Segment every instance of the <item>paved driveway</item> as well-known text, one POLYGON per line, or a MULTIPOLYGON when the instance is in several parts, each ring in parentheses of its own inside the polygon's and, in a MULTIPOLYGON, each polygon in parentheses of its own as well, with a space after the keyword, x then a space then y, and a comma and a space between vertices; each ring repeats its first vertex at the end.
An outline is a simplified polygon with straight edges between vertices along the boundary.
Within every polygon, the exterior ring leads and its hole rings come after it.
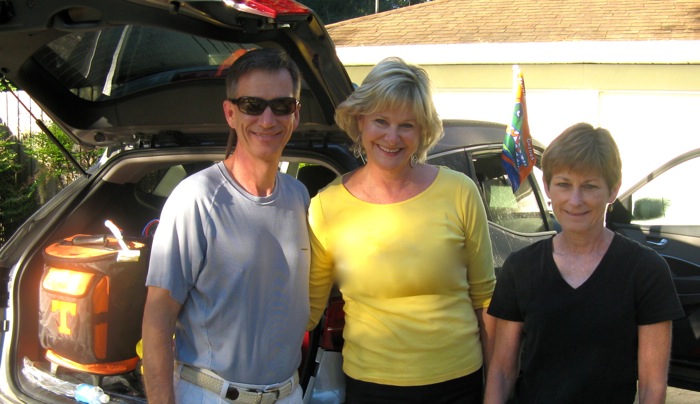
POLYGON ((667 391, 666 400, 666 404, 687 404, 694 403, 692 404, 700 403, 700 392, 669 387, 667 391))
MULTIPOLYGON (((695 404, 700 403, 700 392, 697 392, 689 390, 685 390, 672 387, 668 387, 666 397, 666 404, 695 404)), ((635 404, 637 404, 639 400, 635 400, 635 404)))

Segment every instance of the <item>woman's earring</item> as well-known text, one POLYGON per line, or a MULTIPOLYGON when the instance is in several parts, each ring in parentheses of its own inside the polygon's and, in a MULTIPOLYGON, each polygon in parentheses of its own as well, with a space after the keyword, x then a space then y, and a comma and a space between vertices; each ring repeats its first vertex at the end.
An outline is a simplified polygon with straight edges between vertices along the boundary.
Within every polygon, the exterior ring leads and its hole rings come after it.
POLYGON ((418 158, 416 154, 412 154, 410 158, 410 165, 412 168, 416 166, 418 163, 418 158))
POLYGON ((361 156, 361 134, 360 132, 357 139, 352 146, 353 156, 354 154, 355 158, 360 158, 361 156))
POLYGON ((366 163, 364 157, 363 148, 362 146, 361 133, 358 137, 357 141, 352 147, 353 155, 357 158, 362 160, 363 164, 366 163))
POLYGON ((361 146, 359 145, 355 145, 353 148, 353 153, 354 157, 359 158, 363 157, 362 156, 361 146))

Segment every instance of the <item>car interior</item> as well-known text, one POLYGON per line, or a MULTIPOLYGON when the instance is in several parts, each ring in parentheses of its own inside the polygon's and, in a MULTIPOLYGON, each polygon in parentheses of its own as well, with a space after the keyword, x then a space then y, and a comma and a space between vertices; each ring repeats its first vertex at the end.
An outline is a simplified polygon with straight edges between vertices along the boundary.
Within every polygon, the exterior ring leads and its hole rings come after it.
MULTIPOLYGON (((41 342, 59 345, 55 340, 38 338, 44 333, 41 324, 43 299, 48 287, 45 275, 50 267, 61 267, 61 263, 48 262, 46 247, 64 244, 75 235, 101 236, 110 236, 110 231, 105 225, 105 220, 110 219, 120 228, 128 245, 143 243, 138 263, 123 263, 131 271, 141 271, 144 279, 147 268, 149 243, 155 229, 154 223, 170 193, 180 181, 222 159, 224 153, 218 152, 192 154, 122 158, 102 177, 78 206, 72 207, 44 245, 30 260, 26 270, 22 271, 18 298, 23 301, 18 329, 19 336, 14 359, 25 372, 19 380, 24 389, 49 402, 74 402, 69 398, 54 396, 45 386, 48 381, 42 380, 43 388, 37 385, 36 374, 31 374, 32 368, 55 375, 58 379, 74 383, 88 383, 102 386, 113 398, 131 402, 143 402, 143 390, 137 359, 110 363, 102 367, 87 368, 49 350, 47 359, 47 351, 41 342)), ((338 175, 338 171, 320 160, 296 157, 283 158, 279 170, 299 179, 307 186, 310 194, 314 195, 338 175)), ((140 307, 132 307, 127 316, 123 312, 120 319, 111 318, 107 321, 119 320, 119 327, 132 329, 132 333, 140 336, 142 304, 145 300, 146 288, 142 282, 121 291, 122 296, 108 303, 118 307, 136 303, 140 307)), ((308 361, 310 353, 308 347, 315 335, 308 335, 303 350, 304 358, 301 368, 300 377, 309 377, 313 362, 308 361)), ((120 249, 114 242, 100 242, 99 249, 120 249)), ((117 290, 119 279, 112 277, 112 290, 117 290)), ((86 341, 87 347, 98 342, 86 341)), ((88 294, 70 301, 78 301, 88 294)), ((62 300, 71 300, 64 295, 62 300)))

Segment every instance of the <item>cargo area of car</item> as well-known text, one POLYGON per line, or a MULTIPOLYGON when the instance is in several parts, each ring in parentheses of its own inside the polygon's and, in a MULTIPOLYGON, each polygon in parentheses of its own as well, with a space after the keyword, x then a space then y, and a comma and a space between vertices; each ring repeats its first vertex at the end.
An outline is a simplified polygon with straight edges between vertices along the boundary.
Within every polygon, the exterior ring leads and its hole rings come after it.
MULTIPOLYGON (((17 343, 13 350, 14 376, 23 393, 43 402, 76 402, 65 393, 65 389, 80 383, 100 385, 111 398, 110 402, 123 403, 139 403, 146 402, 136 350, 134 333, 140 337, 142 305, 145 300, 146 288, 143 282, 148 265, 150 243, 162 208, 170 192, 181 180, 223 158, 221 149, 208 153, 183 155, 169 154, 159 157, 153 153, 127 158, 120 158, 95 177, 86 195, 74 195, 74 201, 65 200, 64 212, 43 241, 25 261, 24 268, 20 271, 15 296, 19 312, 14 316, 17 343), (127 328, 118 333, 113 329, 95 333, 94 338, 69 349, 47 337, 41 323, 49 310, 60 316, 61 307, 55 305, 89 298, 88 294, 51 290, 52 286, 47 286, 48 271, 52 269, 82 271, 81 267, 75 267, 71 261, 80 261, 82 265, 91 258, 77 253, 64 261, 52 262, 45 248, 71 244, 76 237, 94 244, 88 247, 101 251, 121 249, 111 231, 105 224, 106 219, 112 221, 121 231, 128 247, 139 251, 137 260, 128 257, 126 263, 110 262, 112 266, 104 271, 109 280, 112 292, 119 291, 124 296, 110 296, 102 310, 109 312, 106 327, 127 328), (81 363, 74 358, 83 356, 82 348, 88 349, 99 344, 98 338, 111 339, 102 342, 103 358, 97 365, 81 363), (115 344, 124 344, 124 338, 131 338, 128 355, 123 348, 110 360, 109 348, 113 350, 115 344), (109 275, 109 271, 138 272, 136 281, 132 279, 120 287, 124 275, 109 275), (48 299, 54 306, 48 309, 48 299)), ((310 173, 306 182, 310 188, 318 188, 335 178, 337 169, 325 167, 323 161, 310 158, 291 157, 280 164, 280 169, 301 178, 310 173)), ((302 375, 314 364, 306 358, 302 375)), ((105 321, 103 313, 94 316, 94 321, 105 321)), ((62 330, 80 337, 81 330, 62 330)), ((120 253, 104 259, 118 262, 120 253)), ((307 348, 305 355, 314 355, 315 351, 307 348)), ((63 318, 58 323, 72 325, 63 318)), ((308 344, 316 344, 312 334, 308 344)), ((97 297, 90 297, 94 305, 97 297)))

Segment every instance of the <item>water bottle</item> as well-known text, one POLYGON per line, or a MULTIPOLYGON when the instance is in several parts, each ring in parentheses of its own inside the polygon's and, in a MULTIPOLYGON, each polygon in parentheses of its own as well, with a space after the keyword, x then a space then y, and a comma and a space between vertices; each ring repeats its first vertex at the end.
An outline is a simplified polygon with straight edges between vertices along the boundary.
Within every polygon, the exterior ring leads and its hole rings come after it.
POLYGON ((104 404, 110 402, 110 397, 98 386, 83 383, 76 386, 75 393, 74 397, 76 401, 83 403, 92 404, 104 404))

